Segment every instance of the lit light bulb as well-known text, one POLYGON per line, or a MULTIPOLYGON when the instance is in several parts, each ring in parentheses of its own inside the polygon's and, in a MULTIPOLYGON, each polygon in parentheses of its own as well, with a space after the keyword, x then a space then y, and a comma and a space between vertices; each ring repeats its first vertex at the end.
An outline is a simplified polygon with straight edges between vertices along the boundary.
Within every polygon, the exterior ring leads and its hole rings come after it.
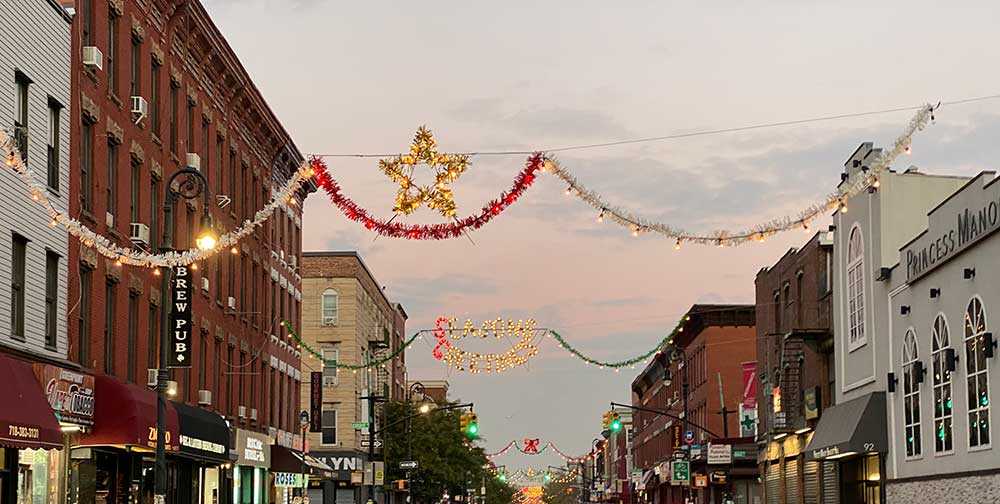
POLYGON ((239 251, 238 247, 234 246, 231 249, 231 254, 236 255, 238 255, 239 251))
POLYGON ((848 208, 846 204, 847 203, 841 203, 840 210, 841 213, 846 213, 848 212, 848 208))
POLYGON ((52 219, 49 224, 50 226, 54 226, 53 227, 57 225, 57 221, 54 219, 52 219))
POLYGON ((907 145, 904 151, 906 153, 904 154, 910 155, 912 152, 911 146, 907 145))
POLYGON ((602 223, 604 220, 604 211, 602 211, 599 215, 596 220, 598 223, 602 223))
POLYGON ((158 268, 153 270, 153 275, 156 276, 160 276, 161 274, 160 270, 158 268))
POLYGON ((633 237, 637 237, 639 234, 639 230, 640 229, 637 228, 633 229, 632 234, 633 237))
POLYGON ((803 230, 805 233, 809 233, 810 230, 809 229, 808 223, 805 221, 802 222, 803 230))
POLYGON ((674 247, 675 250, 680 250, 681 248, 681 241, 682 240, 678 239, 677 240, 674 247))
POLYGON ((571 187, 567 187, 566 191, 565 189, 565 193, 568 197, 569 196, 572 194, 572 189, 571 187))
POLYGON ((877 188, 881 187, 880 186, 880 180, 876 178, 872 184, 872 187, 877 188))
POLYGON ((199 268, 198 264, 197 263, 193 263, 190 265, 190 269, 193 270, 197 271, 199 268))
POLYGON ((114 264, 117 267, 121 267, 123 264, 121 260, 122 259, 117 259, 114 264))
POLYGON ((39 201, 40 197, 39 193, 37 192, 33 192, 32 195, 32 199, 35 201, 39 201))

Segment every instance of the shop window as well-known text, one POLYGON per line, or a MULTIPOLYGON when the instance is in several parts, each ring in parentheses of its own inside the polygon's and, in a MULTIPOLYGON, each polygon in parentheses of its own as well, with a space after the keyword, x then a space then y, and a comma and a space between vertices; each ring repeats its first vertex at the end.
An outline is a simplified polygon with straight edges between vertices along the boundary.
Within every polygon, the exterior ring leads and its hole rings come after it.
POLYGON ((918 378, 916 374, 916 363, 918 359, 918 348, 914 330, 908 330, 904 338, 903 347, 903 373, 904 421, 905 433, 906 457, 918 457, 922 454, 920 423, 920 396, 918 378))
POLYGON ((849 327, 849 351, 863 346, 866 342, 865 323, 864 274, 864 255, 863 238, 860 228, 856 226, 851 231, 848 246, 848 264, 847 279, 849 327))
POLYGON ((990 445, 989 405, 989 385, 985 344, 985 335, 987 331, 986 315, 981 299, 977 297, 972 299, 967 308, 965 315, 964 327, 965 341, 965 358, 967 377, 967 387, 969 438, 969 447, 984 447, 990 445))
POLYGON ((934 411, 935 429, 935 452, 951 452, 953 448, 953 426, 951 373, 946 366, 946 356, 950 348, 949 331, 948 325, 943 315, 938 315, 934 321, 932 329, 932 336, 933 350, 932 354, 933 368, 934 411))

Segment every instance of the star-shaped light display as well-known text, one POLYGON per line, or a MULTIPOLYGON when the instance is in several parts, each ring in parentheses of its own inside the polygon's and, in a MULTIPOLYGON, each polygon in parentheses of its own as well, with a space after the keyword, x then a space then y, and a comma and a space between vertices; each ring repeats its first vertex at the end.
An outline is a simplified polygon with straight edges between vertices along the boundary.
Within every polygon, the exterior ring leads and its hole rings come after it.
POLYGON ((400 184, 393 210, 397 215, 408 215, 425 203, 445 217, 454 217, 456 209, 451 190, 448 184, 457 179, 468 167, 468 155, 438 154, 432 132, 423 125, 417 131, 408 154, 402 154, 393 158, 380 160, 379 165, 381 170, 395 182, 400 184), (417 185, 412 179, 416 166, 422 164, 427 166, 435 172, 435 184, 426 186, 417 185))

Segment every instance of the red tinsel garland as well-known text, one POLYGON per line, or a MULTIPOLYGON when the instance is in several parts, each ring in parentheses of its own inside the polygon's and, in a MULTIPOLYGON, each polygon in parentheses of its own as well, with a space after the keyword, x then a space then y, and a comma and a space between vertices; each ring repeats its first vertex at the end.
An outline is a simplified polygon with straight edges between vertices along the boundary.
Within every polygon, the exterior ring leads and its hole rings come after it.
POLYGON ((333 203, 351 220, 362 223, 366 228, 386 237, 416 239, 448 239, 458 237, 468 230, 476 230, 486 224, 515 202, 536 178, 536 172, 543 167, 542 153, 535 153, 528 158, 525 169, 516 177, 510 190, 500 194, 498 198, 487 203, 478 215, 471 215, 448 223, 430 224, 410 224, 386 221, 373 216, 365 209, 360 207, 351 199, 343 195, 337 182, 330 175, 323 159, 314 159, 312 163, 318 186, 325 190, 333 203))

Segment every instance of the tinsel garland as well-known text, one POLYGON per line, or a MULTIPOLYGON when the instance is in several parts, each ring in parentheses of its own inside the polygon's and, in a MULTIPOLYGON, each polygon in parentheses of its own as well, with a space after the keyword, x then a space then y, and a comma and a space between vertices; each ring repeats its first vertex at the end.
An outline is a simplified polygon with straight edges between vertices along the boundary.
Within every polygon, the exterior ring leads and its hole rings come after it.
POLYGON ((331 176, 325 163, 320 159, 315 160, 313 165, 317 173, 317 184, 326 191, 332 201, 350 220, 361 223, 369 230, 386 237, 415 239, 447 239, 462 236, 466 231, 479 229, 490 221, 515 202, 536 179, 536 173, 542 166, 542 154, 536 153, 528 158, 526 168, 516 177, 511 189, 500 194, 498 198, 487 203, 478 214, 468 216, 453 222, 434 224, 407 224, 391 220, 387 221, 374 216, 367 210, 357 205, 353 200, 342 194, 340 186, 331 176))
POLYGON ((245 220, 240 227, 219 237, 217 248, 210 250, 193 249, 156 254, 121 246, 106 237, 95 232, 78 220, 55 208, 47 196, 48 192, 46 187, 38 182, 34 171, 26 166, 14 144, 13 139, 5 130, 0 129, 0 144, 6 165, 13 168, 29 189, 32 199, 43 205, 51 218, 51 225, 61 224, 85 246, 92 247, 102 255, 126 265, 146 267, 169 267, 186 265, 209 258, 220 251, 231 247, 254 232, 278 209, 286 206, 305 181, 314 175, 310 163, 303 163, 266 206, 254 214, 254 220, 245 220))
POLYGON ((324 359, 322 354, 303 341, 300 336, 289 321, 283 321, 282 324, 297 343, 305 351, 322 362, 324 366, 346 369, 355 371, 377 367, 382 365, 392 360, 402 353, 410 346, 422 335, 419 331, 408 339, 397 349, 388 355, 373 361, 358 365, 345 364, 332 360, 324 359))
POLYGON ((706 245, 727 246, 739 245, 752 241, 762 241, 773 234, 794 229, 808 229, 808 223, 826 213, 845 205, 846 200, 873 185, 877 185, 878 177, 886 171, 894 160, 909 149, 914 134, 924 129, 933 116, 936 107, 928 104, 914 116, 890 149, 883 150, 867 172, 860 171, 823 200, 804 209, 796 215, 786 216, 756 225, 748 229, 738 230, 718 230, 702 234, 689 232, 669 224, 644 218, 606 201, 601 195, 581 184, 574 175, 552 156, 545 156, 544 171, 550 171, 568 185, 567 193, 574 195, 599 212, 598 221, 607 218, 628 229, 636 236, 641 233, 656 233, 675 241, 676 248, 686 242, 706 245))
POLYGON ((587 460, 594 457, 600 450, 592 451, 586 455, 578 457, 567 455, 559 449, 553 442, 549 441, 540 449, 536 451, 525 451, 516 440, 513 440, 502 449, 496 452, 483 454, 489 459, 499 457, 505 454, 512 448, 516 448, 520 453, 533 456, 541 454, 551 447, 563 460, 573 462, 579 462, 587 460))

